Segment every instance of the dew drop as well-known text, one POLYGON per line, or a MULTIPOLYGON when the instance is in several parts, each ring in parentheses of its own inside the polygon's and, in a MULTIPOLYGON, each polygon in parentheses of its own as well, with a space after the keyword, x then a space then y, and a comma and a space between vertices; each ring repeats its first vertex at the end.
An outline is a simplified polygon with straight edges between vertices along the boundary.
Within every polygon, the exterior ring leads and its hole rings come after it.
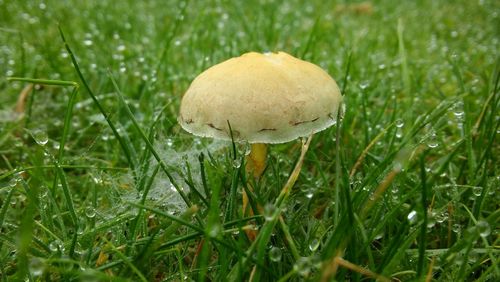
POLYGON ((177 192, 177 190, 175 186, 171 183, 169 187, 170 191, 175 192, 177 192))
POLYGON ((314 190, 313 188, 306 185, 302 186, 301 190, 304 194, 306 198, 311 199, 314 195, 314 190))
POLYGON ((309 249, 313 252, 315 252, 318 248, 320 245, 320 240, 316 238, 312 239, 309 245, 309 249))
POLYGON ((209 227, 208 234, 208 236, 212 238, 215 238, 221 233, 222 229, 220 224, 216 223, 209 227))
POLYGON ((435 148, 439 146, 438 139, 437 141, 437 136, 435 132, 432 132, 428 139, 427 140, 427 146, 430 148, 435 148))
POLYGON ((479 197, 482 193, 482 187, 478 186, 476 186, 472 188, 472 191, 475 196, 479 197))
POLYGON ((235 168, 240 168, 241 166, 241 159, 237 158, 232 161, 232 166, 235 168))
POLYGON ((48 135, 46 131, 39 129, 32 131, 32 136, 37 144, 38 144, 42 146, 46 145, 48 142, 48 135))
POLYGON ((436 221, 436 222, 441 223, 443 223, 448 217, 448 216, 447 212, 440 212, 442 213, 437 213, 435 217, 436 221))
POLYGON ((244 147, 244 155, 246 156, 250 155, 251 151, 251 145, 248 143, 246 143, 244 147))
POLYGON ((403 164, 401 162, 397 161, 395 161, 393 166, 393 170, 396 172, 401 172, 403 169, 403 164))
POLYGON ((77 228, 77 233, 79 236, 83 235, 85 230, 84 229, 84 228, 80 226, 80 227, 77 228))
POLYGON ((103 180, 100 176, 96 175, 92 175, 92 177, 91 177, 94 183, 98 185, 103 184, 104 181, 103 180))
POLYGON ((398 138, 402 138, 403 134, 403 132, 401 128, 397 128, 396 133, 395 137, 396 136, 398 138))
POLYGON ((202 149, 203 146, 201 145, 203 145, 201 140, 199 138, 195 138, 193 142, 196 148, 196 149, 200 150, 198 149, 202 149))
POLYGON ((94 218, 96 214, 96 211, 94 207, 92 206, 87 206, 85 209, 85 215, 89 218, 94 218))
POLYGON ((44 264, 41 259, 40 259, 36 257, 32 257, 34 258, 30 259, 29 266, 29 271, 32 277, 38 277, 42 275, 44 270, 44 264))
POLYGON ((452 225, 452 231, 456 233, 460 233, 461 229, 461 228, 460 224, 456 223, 452 225))
POLYGON ((53 252, 62 251, 63 249, 63 247, 61 243, 57 241, 53 241, 48 245, 49 249, 53 252))
POLYGON ((411 224, 415 224, 416 223, 418 218, 417 216, 417 212, 414 210, 412 210, 407 216, 407 218, 411 224))
POLYGON ((404 121, 401 119, 397 119, 395 122, 395 126, 398 128, 400 128, 404 126, 404 121))
POLYGON ((117 50, 118 52, 122 52, 125 51, 126 47, 126 46, 122 44, 117 46, 117 50))
POLYGON ((312 265, 311 259, 308 257, 302 257, 298 259, 294 265, 293 269, 300 275, 304 277, 308 276, 309 275, 311 271, 312 265))
POLYGON ((168 147, 172 147, 173 145, 173 140, 169 138, 166 139, 166 144, 168 147))
POLYGON ((266 221, 271 221, 275 218, 277 209, 273 204, 269 203, 265 205, 263 213, 264 217, 266 221))
POLYGON ((479 220, 476 226, 480 236, 484 238, 485 237, 489 236, 491 233, 491 228, 489 224, 484 220, 479 220))
POLYGON ((473 264, 476 263, 479 257, 479 256, 478 252, 474 251, 471 251, 469 254, 467 259, 469 263, 473 264))
POLYGON ((460 101, 456 103, 455 104, 453 107, 453 112, 454 116, 458 118, 462 118, 464 114, 463 106, 463 102, 460 101))
POLYGON ((464 255, 461 251, 461 253, 458 253, 456 256, 454 261, 456 265, 462 265, 464 262, 464 255))
POLYGON ((363 81, 358 84, 360 85, 358 85, 361 90, 363 90, 369 87, 370 83, 367 81, 363 81))
POLYGON ((437 221, 434 216, 430 216, 428 219, 427 224, 427 228, 429 228, 430 229, 434 227, 437 221))
POLYGON ((376 236, 372 239, 376 240, 379 240, 383 238, 384 234, 385 233, 381 232, 379 234, 375 235, 376 236))
POLYGON ((127 70, 126 65, 123 63, 121 63, 119 69, 119 70, 121 73, 125 73, 127 70))
POLYGON ((274 262, 278 262, 280 261, 282 257, 282 253, 281 249, 275 246, 274 246, 270 249, 269 254, 269 256, 270 260, 274 262))
POLYGON ((13 176, 15 177, 11 178, 8 184, 8 186, 13 187, 17 186, 18 183, 21 182, 22 178, 21 178, 17 176, 13 176))

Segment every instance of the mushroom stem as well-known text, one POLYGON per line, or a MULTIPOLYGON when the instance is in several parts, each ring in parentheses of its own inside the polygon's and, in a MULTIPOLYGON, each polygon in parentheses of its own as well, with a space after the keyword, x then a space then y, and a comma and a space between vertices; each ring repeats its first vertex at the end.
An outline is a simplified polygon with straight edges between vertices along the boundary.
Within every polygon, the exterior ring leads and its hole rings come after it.
MULTIPOLYGON (((257 180, 260 178, 265 168, 267 155, 267 144, 261 143, 255 143, 251 145, 251 149, 250 154, 246 156, 246 165, 245 167, 247 175, 253 175, 254 179, 257 180)), ((242 205, 243 215, 252 215, 255 213, 251 207, 248 211, 247 208, 249 199, 247 193, 243 189, 242 205)), ((257 233, 253 230, 245 230, 246 234, 251 241, 255 240, 257 233)), ((252 181, 247 181, 248 189, 253 192, 252 181)))
POLYGON ((251 145, 251 149, 250 153, 246 158, 246 170, 248 174, 253 174, 254 178, 259 179, 265 169, 265 165, 267 156, 267 144, 261 143, 255 143, 251 145))
MULTIPOLYGON (((265 165, 267 156, 267 145, 262 143, 251 144, 251 149, 250 154, 246 156, 246 165, 245 170, 246 168, 247 175, 253 175, 256 181, 259 179, 265 169, 265 165)), ((248 200, 248 196, 244 190, 243 193, 243 214, 246 215, 247 213, 248 200)), ((249 190, 253 191, 252 181, 247 182, 249 190)), ((252 208, 248 212, 249 215, 254 215, 252 208)))

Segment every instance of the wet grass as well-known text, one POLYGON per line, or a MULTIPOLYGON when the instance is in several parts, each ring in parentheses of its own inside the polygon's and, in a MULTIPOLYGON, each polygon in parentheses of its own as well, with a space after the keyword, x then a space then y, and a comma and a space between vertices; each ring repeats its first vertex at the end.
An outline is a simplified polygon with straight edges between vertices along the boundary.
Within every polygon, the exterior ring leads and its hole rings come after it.
POLYGON ((498 56, 500 7, 497 1, 432 1, 404 2, 382 1, 347 4, 318 1, 254 1, 74 1, 70 4, 59 1, 0 1, 0 281, 29 280, 127 280, 138 281, 229 280, 280 281, 318 280, 359 281, 369 279, 389 280, 494 281, 500 276, 498 263, 499 177, 498 154, 500 65, 498 56), (345 96, 346 108, 341 125, 314 135, 306 153, 300 141, 271 146, 265 176, 249 190, 244 168, 246 144, 231 144, 196 138, 184 132, 176 122, 180 99, 192 79, 208 66, 248 51, 275 51, 281 50, 320 65, 336 79, 345 96), (262 213, 244 217, 241 212, 242 190, 247 190, 252 207, 263 206, 262 213), (257 241, 248 240, 247 233, 250 229, 258 232, 257 241))

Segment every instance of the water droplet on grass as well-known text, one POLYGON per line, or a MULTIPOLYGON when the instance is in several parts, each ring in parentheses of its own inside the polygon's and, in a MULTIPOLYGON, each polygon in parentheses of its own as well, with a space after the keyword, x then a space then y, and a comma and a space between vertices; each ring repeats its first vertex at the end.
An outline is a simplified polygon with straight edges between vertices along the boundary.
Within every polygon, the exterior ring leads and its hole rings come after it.
POLYGON ((309 249, 313 252, 317 250, 320 245, 320 240, 316 238, 312 239, 309 245, 309 249))
POLYGON ((233 167, 236 168, 240 168, 241 166, 241 159, 237 158, 238 159, 234 159, 232 162, 233 167))
POLYGON ((170 191, 174 192, 178 192, 177 191, 176 187, 172 184, 171 183, 169 187, 170 191))
POLYGON ((11 178, 8 184, 10 187, 14 187, 19 183, 20 183, 22 179, 20 177, 14 176, 15 177, 11 178))
POLYGON ((478 197, 482 194, 482 187, 478 186, 474 187, 472 189, 473 194, 478 197))
POLYGON ((63 247, 62 243, 61 243, 57 241, 53 241, 49 244, 49 248, 52 252, 63 251, 64 247, 63 247))
POLYGON ((32 136, 37 144, 38 144, 42 146, 46 145, 48 142, 48 135, 46 131, 39 129, 32 131, 32 136))
POLYGON ((418 218, 417 216, 417 212, 414 210, 412 210, 407 216, 407 218, 411 224, 415 224, 416 223, 418 218))
POLYGON ((435 217, 435 218, 438 223, 443 223, 446 219, 447 221, 448 216, 447 212, 440 212, 442 213, 437 213, 435 217))
POLYGON ((308 257, 302 257, 298 259, 294 265, 294 270, 300 275, 304 277, 308 276, 309 275, 311 271, 312 265, 311 259, 308 257))
POLYGON ((491 233, 491 228, 487 221, 481 220, 479 220, 476 226, 480 236, 484 238, 485 237, 489 236, 491 233))
POLYGON ((209 227, 208 234, 208 236, 212 238, 215 238, 221 233, 222 229, 220 224, 216 223, 209 227))
POLYGON ((395 122, 395 126, 398 128, 400 128, 404 126, 404 121, 401 119, 397 119, 395 122))
POLYGON ((126 46, 122 44, 117 46, 117 50, 118 52, 122 52, 125 51, 126 47, 126 46))
POLYGON ((435 226, 436 222, 436 220, 434 216, 430 216, 428 219, 427 224, 427 228, 431 229, 432 228, 435 226))
POLYGON ((119 70, 121 73, 125 73, 127 70, 126 65, 123 63, 121 63, 119 69, 119 70))
POLYGON ((96 212, 95 208, 91 206, 87 206, 85 209, 85 215, 89 218, 94 218, 96 214, 96 212))
POLYGON ((281 249, 275 246, 274 246, 270 249, 269 253, 269 257, 271 261, 276 262, 280 261, 282 257, 282 253, 281 249))
POLYGON ((361 90, 363 90, 369 87, 370 83, 367 81, 363 81, 358 84, 360 85, 358 85, 361 90))
POLYGON ((427 142, 427 146, 430 148, 435 148, 439 146, 439 145, 436 133, 434 132, 433 131, 429 137, 428 136, 427 142))
POLYGON ((314 188, 310 187, 306 185, 305 185, 301 187, 301 190, 304 194, 306 198, 311 199, 314 195, 314 188))
POLYGON ((85 231, 84 227, 80 226, 77 228, 77 234, 79 235, 83 235, 84 233, 84 229, 85 231))
POLYGON ((453 113, 455 116, 455 117, 459 118, 463 117, 464 113, 463 106, 463 102, 459 101, 460 102, 455 103, 453 107, 453 113))
POLYGON ((266 221, 272 221, 275 217, 277 208, 273 205, 273 204, 269 203, 265 205, 263 213, 264 217, 266 221))
POLYGON ((173 145, 173 140, 169 138, 166 139, 166 144, 168 147, 172 147, 173 145))
POLYGON ((471 251, 468 256, 468 263, 474 264, 475 263, 476 263, 479 257, 479 256, 478 252, 474 251, 471 251))
POLYGON ((38 257, 34 257, 30 259, 29 266, 29 271, 32 277, 38 277, 42 275, 44 270, 44 264, 41 259, 37 258, 38 257))
POLYGON ((461 228, 460 224, 456 223, 452 225, 452 231, 456 233, 460 233, 461 229, 461 228))
POLYGON ((464 262, 464 253, 461 252, 457 254, 454 261, 456 265, 462 265, 464 262))
POLYGON ((401 162, 397 161, 394 162, 393 170, 397 172, 401 172, 403 169, 403 164, 401 162))
POLYGON ((251 151, 251 145, 249 143, 245 143, 244 150, 244 155, 246 156, 250 155, 251 151))

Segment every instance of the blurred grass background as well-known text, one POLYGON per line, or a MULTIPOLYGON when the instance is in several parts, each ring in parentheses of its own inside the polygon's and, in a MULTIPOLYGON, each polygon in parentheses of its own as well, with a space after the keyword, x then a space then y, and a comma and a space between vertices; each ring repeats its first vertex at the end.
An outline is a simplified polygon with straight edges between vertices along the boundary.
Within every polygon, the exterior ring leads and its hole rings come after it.
POLYGON ((2 280, 145 280, 152 281, 209 280, 322 280, 357 281, 371 279, 462 281, 467 280, 492 281, 498 280, 499 154, 498 134, 500 5, 498 1, 193 1, 0 1, 0 276, 2 280), (245 185, 243 158, 248 146, 239 143, 235 155, 229 144, 196 138, 182 131, 176 121, 180 99, 192 79, 207 67, 248 51, 283 51, 320 65, 335 78, 345 94, 346 111, 340 128, 332 128, 314 136, 298 180, 284 208, 267 204, 274 202, 298 158, 301 142, 272 146, 265 176, 256 186, 253 203, 280 210, 282 220, 267 220, 265 214, 245 219, 240 212, 241 192, 245 185), (59 24, 90 88, 86 90, 58 31, 59 24), (241 230, 249 228, 259 229, 262 237, 253 244, 241 230), (47 79, 59 85, 6 80, 8 77, 47 79), (77 82, 79 90, 63 84, 60 80, 77 82), (148 145, 140 131, 144 131, 152 147, 148 145), (177 190, 187 194, 187 204, 177 190))

